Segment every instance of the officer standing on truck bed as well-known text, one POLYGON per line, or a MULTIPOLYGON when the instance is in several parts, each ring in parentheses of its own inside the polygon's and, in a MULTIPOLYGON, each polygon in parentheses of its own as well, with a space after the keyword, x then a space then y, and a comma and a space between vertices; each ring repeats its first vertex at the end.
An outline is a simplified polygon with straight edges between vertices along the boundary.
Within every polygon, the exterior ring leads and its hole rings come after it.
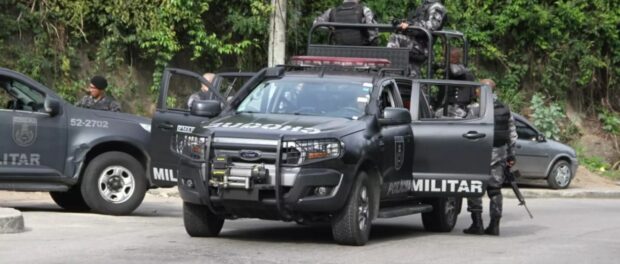
MULTIPOLYGON (((314 24, 324 22, 359 24, 376 24, 372 10, 360 3, 360 0, 344 0, 342 5, 328 10, 314 20, 314 24)), ((336 29, 333 35, 333 38, 336 45, 348 45, 359 46, 376 45, 378 40, 378 34, 377 30, 365 29, 336 29)))
MULTIPOLYGON (((499 222, 502 215, 502 208, 503 198, 501 192, 501 188, 504 182, 504 166, 513 167, 516 161, 515 156, 514 147, 516 143, 517 136, 514 118, 511 113, 509 107, 505 105, 497 99, 497 95, 494 93, 494 113, 495 117, 494 132, 494 138, 491 165, 491 173, 492 177, 488 184, 487 193, 490 199, 490 225, 485 229, 483 229, 482 212, 482 197, 468 198, 468 209, 471 213, 472 225, 468 228, 463 233, 480 235, 485 233, 491 235, 499 236, 499 222)), ((479 81, 488 86, 494 91, 496 86, 495 82, 489 78, 479 81)))
POLYGON ((447 20, 447 10, 440 0, 424 0, 421 6, 411 12, 407 19, 395 19, 392 22, 397 31, 389 37, 387 48, 408 48, 410 51, 409 57, 410 67, 410 73, 411 77, 417 78, 421 77, 420 65, 428 58, 429 49, 429 45, 427 37, 419 32, 407 32, 409 26, 424 28, 430 31, 437 31, 442 29, 447 20))
POLYGON ((101 76, 95 76, 90 80, 89 87, 89 95, 84 96, 76 105, 78 107, 88 108, 91 109, 108 111, 117 112, 121 112, 121 106, 113 97, 106 95, 105 90, 107 88, 108 84, 107 80, 101 76))

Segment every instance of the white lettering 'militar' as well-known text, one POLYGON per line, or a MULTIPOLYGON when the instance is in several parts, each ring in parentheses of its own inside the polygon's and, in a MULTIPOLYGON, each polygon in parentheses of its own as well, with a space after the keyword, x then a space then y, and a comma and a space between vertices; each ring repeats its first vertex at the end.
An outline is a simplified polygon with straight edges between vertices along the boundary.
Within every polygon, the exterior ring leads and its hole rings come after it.
POLYGON ((40 166, 40 154, 36 153, 5 153, 0 156, 0 166, 40 166))
POLYGON ((174 175, 174 171, 172 169, 158 168, 154 167, 153 170, 153 178, 156 180, 168 181, 175 182, 177 181, 177 179, 174 175))
POLYGON ((452 193, 483 193, 483 182, 478 180, 456 180, 452 179, 448 180, 430 179, 413 179, 411 180, 403 180, 389 183, 387 187, 387 194, 390 195, 404 193, 411 191, 416 192, 452 193))

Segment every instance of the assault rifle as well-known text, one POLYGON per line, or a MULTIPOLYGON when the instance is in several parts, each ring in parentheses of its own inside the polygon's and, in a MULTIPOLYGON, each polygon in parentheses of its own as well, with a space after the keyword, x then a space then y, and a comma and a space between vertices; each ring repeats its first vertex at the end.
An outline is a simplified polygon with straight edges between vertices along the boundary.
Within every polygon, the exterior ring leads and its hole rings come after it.
POLYGON ((504 173, 506 180, 506 182, 510 183, 511 187, 519 201, 519 205, 521 205, 525 208, 531 219, 533 219, 533 216, 527 206, 526 203, 525 199, 520 191, 520 190, 516 182, 516 177, 520 176, 520 172, 518 170, 514 172, 511 171, 509 166, 503 166, 504 168, 504 173))

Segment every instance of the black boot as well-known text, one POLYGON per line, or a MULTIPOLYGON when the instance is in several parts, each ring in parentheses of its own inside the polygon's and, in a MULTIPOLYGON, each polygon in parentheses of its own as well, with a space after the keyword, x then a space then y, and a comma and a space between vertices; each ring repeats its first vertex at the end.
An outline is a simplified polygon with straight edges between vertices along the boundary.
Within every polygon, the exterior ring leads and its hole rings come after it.
POLYGON ((481 235, 484 233, 484 229, 481 213, 479 212, 474 212, 476 213, 471 213, 472 223, 470 227, 466 229, 463 230, 464 233, 469 234, 481 235))
POLYGON ((484 230, 484 233, 487 234, 492 235, 499 236, 500 233, 499 226, 500 219, 498 218, 491 218, 489 226, 484 230))

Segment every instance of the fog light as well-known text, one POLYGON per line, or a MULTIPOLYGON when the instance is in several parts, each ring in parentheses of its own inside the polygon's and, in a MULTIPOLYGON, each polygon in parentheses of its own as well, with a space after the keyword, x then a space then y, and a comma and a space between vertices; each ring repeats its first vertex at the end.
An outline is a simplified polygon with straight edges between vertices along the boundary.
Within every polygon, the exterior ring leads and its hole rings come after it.
POLYGON ((314 190, 314 194, 317 196, 326 196, 330 194, 332 188, 330 187, 321 186, 319 187, 315 187, 314 190))

